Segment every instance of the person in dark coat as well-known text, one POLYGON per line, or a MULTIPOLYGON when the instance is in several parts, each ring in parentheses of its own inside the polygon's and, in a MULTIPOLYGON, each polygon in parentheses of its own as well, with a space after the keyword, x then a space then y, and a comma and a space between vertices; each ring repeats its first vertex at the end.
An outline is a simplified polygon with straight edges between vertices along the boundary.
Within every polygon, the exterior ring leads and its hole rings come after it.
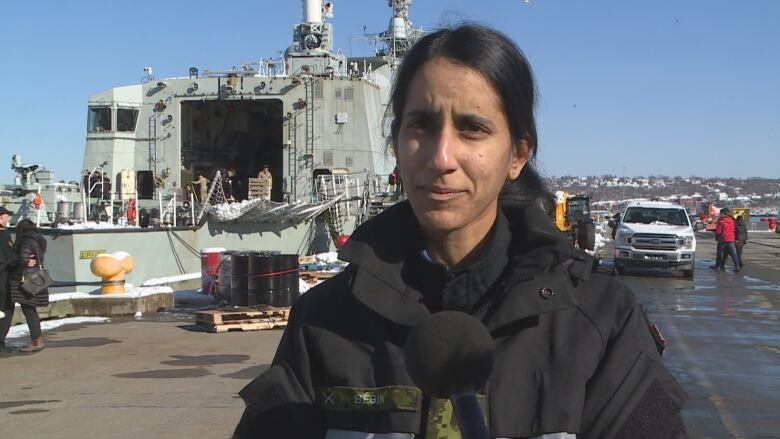
POLYGON ((735 225, 735 240, 736 252, 740 263, 739 267, 741 268, 744 267, 743 253, 743 249, 744 245, 748 243, 748 232, 747 225, 743 217, 741 215, 736 218, 735 225))
POLYGON ((664 367, 659 353, 662 339, 653 335, 633 293, 585 253, 575 252, 542 207, 553 202, 532 160, 537 150, 532 73, 524 57, 506 36, 486 27, 466 25, 425 35, 406 55, 398 71, 392 98, 392 143, 408 198, 359 226, 338 255, 350 264, 343 272, 307 292, 295 303, 271 366, 240 392, 247 406, 234 434, 234 438, 459 438, 450 401, 426 394, 411 380, 404 361, 404 345, 411 330, 434 313, 449 311, 468 313, 481 321, 495 342, 495 360, 488 382, 475 393, 484 403, 486 424, 493 438, 684 438, 686 433, 679 413, 687 395, 664 367))
POLYGON ((239 177, 237 176, 234 168, 229 168, 226 172, 222 181, 223 189, 225 195, 226 201, 231 202, 240 201, 241 193, 241 185, 239 177))
MULTIPOLYGON (((10 296, 8 290, 8 276, 9 272, 16 264, 16 255, 14 251, 10 233, 6 228, 10 217, 14 213, 0 205, 0 320, 4 317, 10 305, 10 296)), ((4 344, 0 340, 0 350, 4 350, 4 344)))
POLYGON ((611 229, 611 238, 614 242, 615 239, 617 230, 620 223, 621 216, 620 212, 618 212, 613 215, 613 217, 609 222, 611 229))
POLYGON ((111 180, 107 173, 103 172, 102 171, 101 190, 101 197, 105 200, 110 200, 112 191, 111 180))
POLYGON ((25 219, 16 224, 15 232, 16 236, 14 247, 17 257, 17 264, 12 270, 9 277, 9 288, 12 305, 0 323, 0 340, 4 341, 7 335, 14 312, 14 303, 19 303, 27 321, 30 333, 31 344, 21 349, 24 352, 35 352, 45 348, 41 334, 40 318, 37 313, 36 307, 44 307, 49 305, 49 294, 47 288, 30 297, 25 294, 21 287, 24 277, 40 269, 43 265, 47 243, 32 221, 25 219))

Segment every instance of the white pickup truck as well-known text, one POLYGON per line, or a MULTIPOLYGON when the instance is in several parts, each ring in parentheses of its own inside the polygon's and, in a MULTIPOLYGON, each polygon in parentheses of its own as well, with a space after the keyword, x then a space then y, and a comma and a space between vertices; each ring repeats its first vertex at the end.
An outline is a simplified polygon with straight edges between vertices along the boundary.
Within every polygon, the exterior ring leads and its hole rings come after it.
POLYGON ((632 267, 673 269, 682 272, 683 276, 689 278, 693 277, 695 262, 696 238, 686 210, 681 206, 666 202, 644 201, 630 203, 621 216, 615 237, 615 269, 621 274, 632 267))

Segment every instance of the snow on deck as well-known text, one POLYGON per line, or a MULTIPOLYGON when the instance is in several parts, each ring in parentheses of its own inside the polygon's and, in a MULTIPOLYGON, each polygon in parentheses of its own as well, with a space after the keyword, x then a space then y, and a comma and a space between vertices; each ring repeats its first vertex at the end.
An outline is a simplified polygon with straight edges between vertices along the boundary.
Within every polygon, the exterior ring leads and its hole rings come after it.
POLYGON ((70 230, 82 230, 105 229, 137 229, 141 227, 127 224, 119 225, 121 224, 114 224, 106 222, 93 222, 89 222, 70 224, 57 224, 57 229, 70 230))
POLYGON ((138 298, 158 294, 173 294, 173 290, 169 287, 165 286, 145 286, 135 287, 130 284, 126 284, 126 292, 113 294, 101 294, 99 289, 91 292, 77 292, 53 293, 49 295, 49 301, 54 302, 63 300, 94 299, 130 298, 138 298))

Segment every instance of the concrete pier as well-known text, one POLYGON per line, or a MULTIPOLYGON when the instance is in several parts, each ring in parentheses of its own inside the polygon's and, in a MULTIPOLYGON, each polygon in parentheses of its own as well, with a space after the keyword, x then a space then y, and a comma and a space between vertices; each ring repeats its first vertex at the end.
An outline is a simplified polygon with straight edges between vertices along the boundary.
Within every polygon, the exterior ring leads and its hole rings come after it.
MULTIPOLYGON (((139 437, 221 439, 229 437, 245 406, 236 393, 269 365, 282 334, 280 330, 215 334, 195 331, 191 310, 183 309, 172 312, 145 315, 141 320, 117 316, 109 323, 64 327, 45 333, 46 349, 34 355, 0 354, 4 378, 0 398, 0 435, 5 439, 25 439, 34 437, 135 439, 139 437)), ((780 234, 755 233, 745 248, 745 269, 734 275, 730 262, 725 272, 710 270, 716 245, 710 235, 700 234, 693 280, 666 273, 637 272, 623 277, 670 342, 663 360, 692 398, 682 413, 691 438, 777 438, 780 427, 780 234)), ((603 249, 606 266, 611 264, 610 246, 603 249)), ((21 346, 28 340, 16 338, 8 342, 21 346)))

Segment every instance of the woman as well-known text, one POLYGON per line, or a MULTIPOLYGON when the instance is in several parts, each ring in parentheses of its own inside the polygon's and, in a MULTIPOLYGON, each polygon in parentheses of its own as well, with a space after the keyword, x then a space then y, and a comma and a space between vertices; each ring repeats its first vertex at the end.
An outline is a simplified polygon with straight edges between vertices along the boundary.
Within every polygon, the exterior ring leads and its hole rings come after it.
POLYGON ((41 334, 40 319, 35 308, 48 306, 49 302, 48 289, 44 289, 31 297, 25 294, 21 287, 24 276, 36 272, 44 263, 44 259, 47 243, 32 221, 25 219, 17 223, 15 231, 16 238, 14 248, 17 254, 17 265, 11 272, 9 278, 9 289, 11 300, 10 312, 0 322, 0 340, 4 341, 9 329, 14 312, 14 303, 19 303, 24 314, 28 325, 31 339, 31 344, 22 348, 21 352, 36 352, 45 348, 41 334))
POLYGON ((739 268, 744 268, 743 251, 743 247, 747 244, 748 240, 748 232, 747 225, 742 215, 736 217, 735 224, 735 243, 737 256, 740 262, 739 268))
POLYGON ((496 343, 495 364, 489 382, 478 392, 485 401, 487 424, 493 437, 529 438, 685 437, 678 411, 686 395, 664 368, 653 338, 631 291, 607 274, 593 271, 593 259, 575 253, 540 205, 552 200, 532 164, 538 149, 534 117, 535 92, 530 68, 520 51, 508 38, 488 28, 469 25, 425 35, 407 54, 399 70, 392 98, 392 143, 408 198, 359 227, 339 255, 351 263, 345 271, 307 293, 297 301, 271 367, 240 392, 248 406, 236 430, 235 437, 358 438, 461 437, 453 431, 449 402, 422 395, 409 378, 403 359, 403 346, 410 330, 432 313, 444 310, 464 311, 480 318, 496 343))

